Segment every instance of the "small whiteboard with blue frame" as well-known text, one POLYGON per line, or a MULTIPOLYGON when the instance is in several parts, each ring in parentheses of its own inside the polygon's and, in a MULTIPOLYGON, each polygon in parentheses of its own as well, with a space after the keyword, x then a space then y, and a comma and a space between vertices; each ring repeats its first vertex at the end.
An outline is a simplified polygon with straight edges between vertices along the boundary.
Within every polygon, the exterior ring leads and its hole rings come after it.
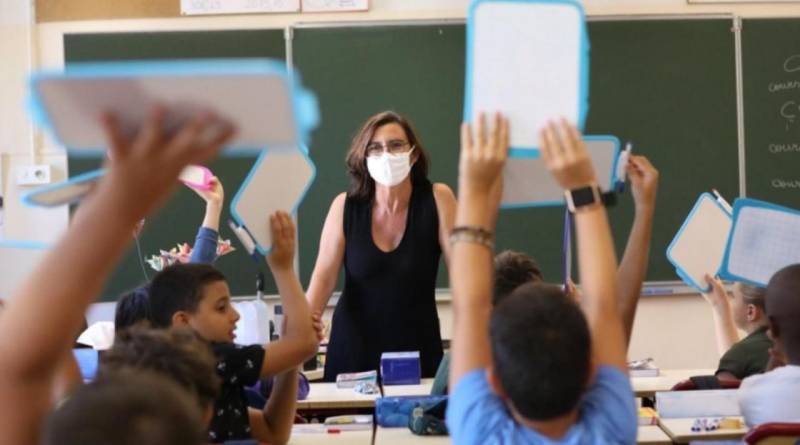
POLYGON ((774 273, 789 265, 800 263, 800 211, 763 201, 752 199, 737 199, 734 204, 733 217, 733 224, 719 275, 725 279, 739 281, 755 286, 765 287, 774 273))
POLYGON ((228 152, 254 152, 269 146, 295 146, 306 141, 310 131, 318 124, 318 111, 315 96, 300 86, 299 76, 295 74, 291 81, 285 63, 268 59, 209 60, 142 62, 114 62, 71 64, 62 72, 41 72, 33 74, 30 81, 30 104, 34 120, 44 127, 57 143, 67 148, 73 154, 101 155, 108 145, 101 121, 102 113, 111 112, 117 116, 125 136, 132 137, 141 126, 150 111, 158 104, 167 110, 164 127, 168 135, 199 112, 212 112, 234 124, 238 133, 227 146, 228 152))
MULTIPOLYGON (((538 157, 525 157, 515 158, 511 157, 507 161, 504 170, 504 183, 501 207, 505 209, 565 205, 564 190, 553 178, 546 166, 543 159, 538 157)), ((619 157, 620 143, 616 137, 608 135, 588 135, 583 138, 597 174, 600 187, 605 191, 612 190, 616 181, 616 165, 619 157)))
POLYGON ((474 0, 468 10, 465 102, 464 121, 474 122, 480 112, 492 113, 498 111, 509 117, 511 157, 528 156, 538 151, 539 133, 549 120, 563 117, 583 129, 588 106, 589 46, 584 12, 580 3, 572 0, 474 0))
POLYGON ((230 210, 232 218, 245 229, 256 244, 256 249, 263 255, 268 255, 272 247, 272 242, 269 221, 269 216, 280 210, 295 215, 299 207, 312 184, 316 175, 316 168, 307 153, 307 149, 293 148, 267 149, 261 154, 231 202, 230 210))
POLYGON ((666 252, 667 259, 675 266, 676 272, 681 279, 690 286, 700 292, 706 292, 710 291, 710 285, 706 282, 705 275, 716 276, 720 269, 732 223, 730 214, 710 193, 703 193, 698 199, 684 222, 669 245, 666 252))

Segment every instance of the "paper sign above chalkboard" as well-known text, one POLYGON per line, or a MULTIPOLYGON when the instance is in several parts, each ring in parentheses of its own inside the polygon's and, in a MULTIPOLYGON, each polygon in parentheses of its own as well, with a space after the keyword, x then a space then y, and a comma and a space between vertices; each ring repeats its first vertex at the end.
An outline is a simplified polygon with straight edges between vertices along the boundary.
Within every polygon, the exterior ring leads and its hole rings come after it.
POLYGON ((357 11, 367 11, 369 8, 369 0, 302 0, 302 12, 334 12, 357 11))
POLYGON ((181 10, 181 15, 203 15, 226 14, 267 13, 282 13, 299 12, 300 8, 300 0, 181 0, 180 4, 181 10))

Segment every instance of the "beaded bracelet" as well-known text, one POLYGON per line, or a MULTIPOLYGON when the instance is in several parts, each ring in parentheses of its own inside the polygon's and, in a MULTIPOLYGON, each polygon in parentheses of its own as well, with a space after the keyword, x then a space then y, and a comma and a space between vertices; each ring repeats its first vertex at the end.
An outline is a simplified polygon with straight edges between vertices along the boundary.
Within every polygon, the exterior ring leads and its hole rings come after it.
POLYGON ((449 242, 451 246, 458 242, 469 242, 483 245, 494 251, 494 236, 490 231, 478 226, 459 226, 453 228, 449 236, 449 242))

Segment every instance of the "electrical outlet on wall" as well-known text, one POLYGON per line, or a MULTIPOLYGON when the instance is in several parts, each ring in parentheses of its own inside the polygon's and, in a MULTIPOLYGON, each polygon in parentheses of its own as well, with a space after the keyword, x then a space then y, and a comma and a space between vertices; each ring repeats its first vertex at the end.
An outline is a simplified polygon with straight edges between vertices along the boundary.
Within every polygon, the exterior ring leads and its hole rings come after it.
POLYGON ((16 168, 16 181, 18 185, 40 185, 49 184, 51 181, 51 169, 50 165, 42 164, 37 165, 21 166, 16 168))

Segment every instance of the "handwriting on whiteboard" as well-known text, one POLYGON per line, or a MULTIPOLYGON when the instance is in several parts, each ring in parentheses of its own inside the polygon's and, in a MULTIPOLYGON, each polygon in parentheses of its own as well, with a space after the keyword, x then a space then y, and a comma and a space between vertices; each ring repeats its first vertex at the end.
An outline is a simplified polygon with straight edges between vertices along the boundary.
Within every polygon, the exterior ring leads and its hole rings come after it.
POLYGON ((181 0, 181 14, 186 15, 229 14, 258 13, 274 13, 297 12, 300 10, 300 0, 181 0))

